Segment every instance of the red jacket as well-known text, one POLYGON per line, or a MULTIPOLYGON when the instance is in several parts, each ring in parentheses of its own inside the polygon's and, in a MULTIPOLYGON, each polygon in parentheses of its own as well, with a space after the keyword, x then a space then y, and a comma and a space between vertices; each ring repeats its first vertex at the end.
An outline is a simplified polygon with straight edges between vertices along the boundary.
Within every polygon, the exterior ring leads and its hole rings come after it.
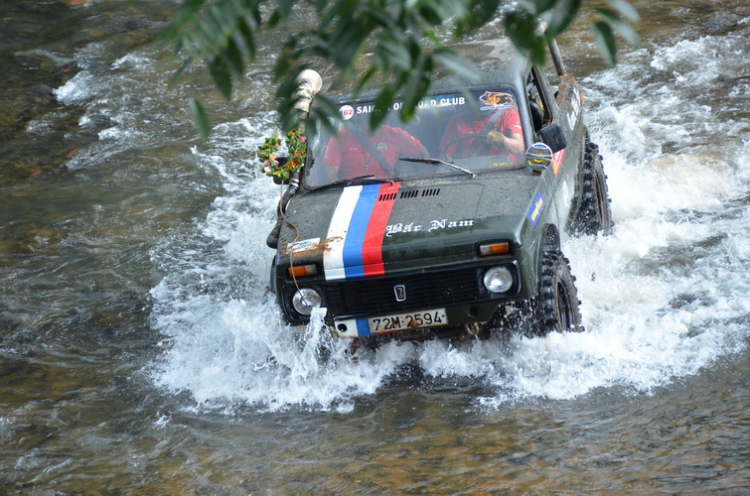
POLYGON ((401 128, 384 125, 369 135, 369 141, 390 166, 389 170, 384 168, 381 164, 356 137, 353 133, 346 129, 341 131, 337 137, 333 137, 329 140, 324 160, 325 165, 336 167, 342 167, 338 173, 339 178, 354 177, 371 174, 378 178, 394 178, 393 169, 399 156, 418 157, 423 144, 401 128))
MULTIPOLYGON (((480 134, 488 121, 494 116, 494 112, 484 118, 476 121, 470 114, 460 114, 450 120, 440 145, 440 152, 449 156, 466 157, 476 140, 468 138, 447 146, 456 138, 470 134, 480 134)), ((505 111, 491 129, 501 132, 506 136, 523 133, 519 114, 516 109, 510 108, 505 111)), ((500 144, 494 144, 489 147, 489 155, 509 154, 507 148, 500 144)))

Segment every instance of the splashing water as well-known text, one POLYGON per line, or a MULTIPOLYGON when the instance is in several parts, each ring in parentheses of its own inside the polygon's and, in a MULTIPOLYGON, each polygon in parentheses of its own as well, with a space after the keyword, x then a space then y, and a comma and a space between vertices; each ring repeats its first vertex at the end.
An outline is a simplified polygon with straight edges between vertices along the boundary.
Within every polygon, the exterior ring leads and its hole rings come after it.
MULTIPOLYGON (((737 123, 722 118, 697 91, 734 67, 731 61, 748 43, 732 36, 719 39, 709 38, 630 53, 616 69, 584 79, 588 107, 587 121, 594 141, 599 143, 609 181, 615 229, 610 237, 565 238, 563 246, 576 275, 586 332, 531 339, 515 337, 454 345, 433 341, 418 346, 390 343, 374 353, 362 352, 358 363, 348 359, 348 342, 330 338, 318 313, 303 334, 284 325, 265 284, 273 253, 262 244, 271 227, 279 190, 259 174, 251 156, 273 125, 273 114, 227 124, 213 131, 217 136, 206 152, 197 152, 203 166, 220 172, 225 193, 214 201, 211 213, 185 239, 171 240, 153 256, 172 274, 151 292, 155 300, 154 327, 165 335, 164 357, 153 374, 156 383, 175 393, 188 392, 197 408, 228 410, 247 405, 270 412, 291 408, 349 411, 357 399, 377 392, 402 365, 417 365, 429 378, 465 378, 484 386, 477 404, 492 408, 524 398, 569 399, 605 386, 645 393, 711 365, 718 357, 745 349, 750 302, 741 296, 750 292, 745 274, 750 268, 750 224, 746 207, 750 169, 742 159, 749 152, 750 144, 739 139, 737 123), (688 65, 695 51, 716 53, 716 59, 688 65)), ((728 95, 748 95, 739 78, 736 85, 724 88, 728 95)))

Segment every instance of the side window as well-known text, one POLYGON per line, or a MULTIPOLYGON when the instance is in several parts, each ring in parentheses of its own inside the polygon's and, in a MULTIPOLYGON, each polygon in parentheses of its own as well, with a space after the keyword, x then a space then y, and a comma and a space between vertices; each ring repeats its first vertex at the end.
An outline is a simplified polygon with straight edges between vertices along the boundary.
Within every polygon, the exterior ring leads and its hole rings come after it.
POLYGON ((549 105, 545 97, 540 88, 542 88, 537 75, 536 68, 532 68, 527 80, 526 85, 527 96, 529 103, 529 108, 535 133, 537 133, 552 122, 552 117, 549 105))

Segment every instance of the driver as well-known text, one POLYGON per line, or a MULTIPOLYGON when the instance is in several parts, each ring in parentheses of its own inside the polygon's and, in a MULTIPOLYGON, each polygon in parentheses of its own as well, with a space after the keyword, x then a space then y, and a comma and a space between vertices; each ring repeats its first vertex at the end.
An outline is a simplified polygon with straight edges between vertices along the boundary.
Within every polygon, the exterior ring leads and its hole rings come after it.
POLYGON ((440 152, 448 159, 468 157, 484 149, 482 155, 509 155, 510 160, 515 162, 515 156, 523 156, 525 149, 520 116, 516 108, 507 108, 498 115, 498 111, 492 112, 485 116, 476 117, 476 113, 470 110, 465 111, 450 119, 440 145, 440 152), (480 143, 475 143, 478 139, 489 145, 489 150, 480 143), (460 138, 466 136, 465 140, 460 138))
MULTIPOLYGON (((401 128, 384 124, 371 133, 363 126, 342 129, 338 134, 329 140, 323 162, 329 166, 338 168, 338 179, 368 175, 372 175, 376 178, 393 178, 395 166, 399 156, 415 157, 420 156, 427 156, 427 151, 420 141, 401 128)), ((363 117, 360 121, 367 122, 363 117)))

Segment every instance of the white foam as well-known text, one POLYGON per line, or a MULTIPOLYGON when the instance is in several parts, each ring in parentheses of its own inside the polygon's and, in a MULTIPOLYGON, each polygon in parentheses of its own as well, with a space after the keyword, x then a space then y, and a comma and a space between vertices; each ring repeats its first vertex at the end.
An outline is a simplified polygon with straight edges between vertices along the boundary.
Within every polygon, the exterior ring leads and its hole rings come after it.
POLYGON ((92 95, 94 85, 97 83, 97 78, 87 71, 81 71, 68 81, 62 86, 53 90, 54 95, 61 103, 68 104, 76 104, 84 101, 92 95))
POLYGON ((710 37, 631 53, 617 69, 586 78, 587 120, 593 139, 600 145, 609 182, 615 228, 612 236, 565 239, 563 247, 576 276, 586 332, 531 339, 518 337, 452 345, 446 342, 429 342, 417 347, 392 343, 354 363, 346 357, 346 342, 333 340, 322 330, 319 315, 303 336, 282 323, 274 302, 265 292, 272 251, 263 245, 272 224, 279 189, 258 173, 253 150, 273 128, 272 114, 218 126, 209 151, 196 151, 202 165, 218 172, 225 192, 214 201, 210 215, 196 228, 195 239, 175 244, 170 255, 160 257, 171 273, 155 290, 154 327, 167 336, 164 359, 153 374, 156 383, 173 392, 188 392, 199 408, 233 409, 247 404, 265 411, 292 408, 349 411, 357 399, 376 392, 404 364, 418 365, 430 378, 469 378, 489 390, 477 403, 490 408, 526 398, 570 399, 602 387, 647 392, 713 364, 719 357, 746 347, 742 338, 750 310, 750 282, 745 275, 750 269, 750 217, 742 200, 750 182, 750 168, 744 160, 749 144, 737 140, 714 147, 697 139, 737 127, 717 119, 693 101, 692 80, 715 78, 732 49, 710 37), (667 73, 679 70, 680 76, 647 80, 643 66, 667 73), (717 60, 705 61, 705 50, 715 54, 717 60), (701 64, 686 63, 699 52, 701 64))

